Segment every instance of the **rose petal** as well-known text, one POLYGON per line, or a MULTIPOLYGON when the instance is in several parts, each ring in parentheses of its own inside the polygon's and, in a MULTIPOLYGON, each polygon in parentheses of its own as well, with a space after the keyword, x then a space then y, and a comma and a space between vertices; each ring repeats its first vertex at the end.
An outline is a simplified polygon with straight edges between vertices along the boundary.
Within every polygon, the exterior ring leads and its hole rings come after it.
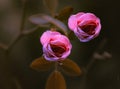
POLYGON ((63 60, 68 57, 71 51, 72 46, 69 40, 66 36, 62 35, 58 32, 51 31, 47 31, 45 32, 44 32, 40 39, 41 42, 43 46, 43 56, 44 56, 46 60, 50 61, 54 61, 63 60))
POLYGON ((80 12, 76 14, 71 16, 70 17, 68 21, 68 25, 69 27, 75 34, 81 42, 87 42, 98 36, 100 32, 101 28, 101 26, 100 19, 93 14, 94 13, 88 13, 80 12))
POLYGON ((76 30, 77 25, 76 16, 75 15, 71 15, 69 19, 68 20, 68 25, 70 29, 70 30, 74 31, 75 28, 76 30))
POLYGON ((54 31, 47 31, 43 33, 40 39, 40 41, 42 45, 48 42, 50 41, 48 40, 52 39, 50 38, 56 35, 59 35, 61 33, 54 31))

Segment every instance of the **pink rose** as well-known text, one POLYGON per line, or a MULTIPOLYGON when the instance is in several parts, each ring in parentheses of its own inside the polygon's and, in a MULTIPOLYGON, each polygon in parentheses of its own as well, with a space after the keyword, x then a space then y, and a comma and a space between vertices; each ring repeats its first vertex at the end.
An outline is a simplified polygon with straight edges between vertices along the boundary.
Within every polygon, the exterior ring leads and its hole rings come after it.
POLYGON ((40 39, 40 41, 43 46, 43 56, 44 56, 46 60, 53 61, 63 60, 68 57, 71 52, 71 50, 72 46, 69 40, 66 36, 63 35, 58 32, 54 31, 47 31, 43 33, 40 39))
POLYGON ((69 17, 68 24, 69 27, 75 34, 81 42, 87 42, 98 36, 100 32, 101 28, 101 26, 100 19, 93 14, 91 13, 85 13, 82 12, 78 13, 76 15, 72 15, 69 17))

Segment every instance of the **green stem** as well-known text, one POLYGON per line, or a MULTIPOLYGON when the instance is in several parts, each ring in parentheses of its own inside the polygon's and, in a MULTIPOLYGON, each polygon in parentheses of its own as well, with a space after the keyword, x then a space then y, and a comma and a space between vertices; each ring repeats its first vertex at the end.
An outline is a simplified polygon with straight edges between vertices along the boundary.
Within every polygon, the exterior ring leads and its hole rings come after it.
POLYGON ((58 69, 58 62, 55 62, 55 71, 59 70, 58 69))
MULTIPOLYGON (((86 83, 88 72, 89 72, 91 68, 94 64, 96 60, 92 55, 92 58, 89 60, 91 60, 88 64, 85 69, 85 73, 82 78, 81 83, 81 87, 79 88, 84 89, 86 88, 86 83)), ((96 53, 98 50, 101 51, 105 45, 107 41, 106 39, 103 39, 98 46, 95 51, 96 53)))
POLYGON ((28 35, 36 31, 39 27, 40 26, 37 26, 31 29, 22 31, 23 36, 24 35, 28 35))
POLYGON ((23 31, 25 26, 25 20, 27 7, 27 0, 24 0, 23 3, 23 8, 22 13, 21 22, 20 31, 23 31))
POLYGON ((23 8, 21 20, 20 28, 20 32, 18 36, 13 40, 6 50, 8 54, 9 52, 13 47, 19 40, 23 35, 22 32, 24 30, 25 24, 26 11, 27 9, 26 10, 27 0, 24 0, 23 3, 23 8))
POLYGON ((9 53, 14 46, 20 39, 22 36, 21 32, 16 38, 16 39, 13 40, 6 50, 8 53, 9 53))
POLYGON ((4 44, 0 43, 0 49, 5 50, 7 49, 7 46, 4 44))

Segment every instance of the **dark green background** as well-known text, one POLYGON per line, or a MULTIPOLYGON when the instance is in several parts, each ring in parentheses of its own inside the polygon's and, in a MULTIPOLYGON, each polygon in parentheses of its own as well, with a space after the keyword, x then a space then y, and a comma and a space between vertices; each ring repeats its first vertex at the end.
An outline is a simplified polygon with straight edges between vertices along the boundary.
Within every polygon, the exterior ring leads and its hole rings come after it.
MULTIPOLYGON (((79 77, 71 77, 64 75, 67 85, 67 89, 120 89, 120 51, 119 53, 120 47, 120 26, 120 9, 119 0, 59 0, 59 7, 57 11, 61 9, 66 6, 72 6, 74 9, 74 13, 81 12, 81 11, 86 12, 91 12, 98 16, 101 20, 102 28, 100 35, 95 39, 87 43, 82 43, 76 38, 77 39, 71 41, 73 45, 72 53, 71 54, 69 58, 70 58, 76 62, 80 66, 82 70, 87 66, 91 59, 94 52, 98 52, 102 53, 105 51, 109 52, 112 56, 113 57, 107 60, 96 60, 95 62, 88 72, 88 73, 85 78, 83 80, 84 74, 79 77), (106 42, 103 47, 99 49, 99 46, 105 38, 106 42)), ((39 41, 39 38, 43 32, 44 32, 45 28, 39 28, 38 30, 31 34, 23 37, 16 43, 10 52, 10 53, 7 57, 4 52, 4 51, 0 49, 0 89, 45 89, 45 84, 47 79, 50 72, 38 72, 34 70, 32 70, 29 66, 32 61, 42 55, 42 47, 39 41)), ((22 4, 21 0, 0 0, 0 43, 5 43, 3 44, 9 45, 12 40, 17 36, 19 32, 21 16, 22 8, 22 4)), ((26 23, 25 29, 27 29, 31 28, 35 26, 28 21, 28 17, 34 14, 41 13, 47 13, 48 15, 48 11, 43 7, 42 0, 28 0, 27 8, 26 23)))

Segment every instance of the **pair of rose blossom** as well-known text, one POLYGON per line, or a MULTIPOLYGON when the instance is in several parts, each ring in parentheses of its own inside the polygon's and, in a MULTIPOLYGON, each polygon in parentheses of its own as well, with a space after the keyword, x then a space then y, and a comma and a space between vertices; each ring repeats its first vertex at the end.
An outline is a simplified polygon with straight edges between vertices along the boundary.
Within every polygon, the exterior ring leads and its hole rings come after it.
MULTIPOLYGON (((54 61, 63 60, 67 58, 71 52, 72 46, 68 38, 64 35, 63 35, 60 33, 56 31, 48 31, 44 32, 40 38, 40 41, 43 46, 43 55, 46 60, 50 61, 54 61)), ((81 42, 87 42, 93 39, 99 35, 101 28, 101 26, 100 19, 97 17, 92 13, 87 13, 81 12, 74 15, 71 15, 68 20, 68 26, 75 34, 81 42)))

